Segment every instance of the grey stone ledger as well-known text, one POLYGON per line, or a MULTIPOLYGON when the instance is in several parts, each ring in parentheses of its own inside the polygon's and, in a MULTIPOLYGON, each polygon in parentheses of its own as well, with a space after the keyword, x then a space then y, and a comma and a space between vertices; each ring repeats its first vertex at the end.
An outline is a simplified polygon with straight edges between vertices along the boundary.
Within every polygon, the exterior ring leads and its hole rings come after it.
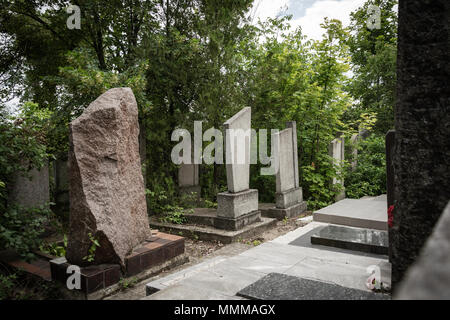
POLYGON ((404 300, 431 300, 450 299, 450 227, 450 201, 443 213, 432 234, 421 251, 421 254, 415 263, 407 272, 403 280, 395 291, 394 298, 404 300))
POLYGON ((17 204, 26 207, 37 207, 45 204, 50 201, 49 172, 49 167, 47 162, 41 169, 32 168, 28 173, 18 172, 13 175, 9 188, 8 201, 11 203, 17 204))
MULTIPOLYGON (((330 144, 329 147, 329 155, 333 158, 333 162, 338 165, 341 166, 342 163, 345 159, 345 151, 344 137, 334 139, 330 144)), ((336 196, 335 201, 339 201, 345 198, 345 190, 343 190, 337 195, 336 196)), ((337 178, 333 178, 332 183, 332 185, 339 184, 344 185, 344 181, 338 180, 337 178)))
POLYGON ((395 203, 392 250, 392 279, 394 292, 396 284, 400 282, 406 270, 414 263, 427 239, 431 234, 450 197, 450 92, 449 87, 450 17, 450 2, 446 0, 425 1, 421 0, 400 0, 399 5, 397 77, 397 95, 395 113, 395 150, 393 159, 395 174, 395 203))

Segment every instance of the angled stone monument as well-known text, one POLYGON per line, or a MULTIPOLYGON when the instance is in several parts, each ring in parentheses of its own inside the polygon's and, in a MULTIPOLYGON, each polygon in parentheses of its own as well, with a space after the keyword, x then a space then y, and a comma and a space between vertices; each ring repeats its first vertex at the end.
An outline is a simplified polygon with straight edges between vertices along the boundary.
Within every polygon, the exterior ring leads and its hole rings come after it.
POLYGON ((258 209, 258 190, 253 189, 249 189, 250 161, 251 133, 251 107, 246 107, 224 123, 225 131, 226 168, 228 191, 217 194, 217 200, 218 204, 217 211, 217 217, 215 221, 215 227, 222 229, 226 229, 237 230, 251 223, 260 221, 260 212, 258 209))
POLYGON ((271 209, 267 212, 267 216, 276 218, 280 220, 286 217, 296 216, 305 211, 307 206, 305 200, 303 202, 302 189, 299 185, 298 158, 296 121, 289 121, 286 126, 287 128, 282 131, 273 134, 271 139, 275 141, 275 149, 273 153, 279 160, 279 168, 276 174, 276 207, 271 209))
POLYGON ((70 123, 69 177, 70 181, 70 227, 67 254, 68 261, 75 264, 84 265, 91 243, 89 234, 98 240, 100 244, 95 253, 95 263, 117 263, 124 267, 126 257, 134 247, 151 237, 151 231, 149 226, 146 205, 144 183, 141 168, 138 137, 139 131, 137 102, 130 88, 116 88, 108 91, 91 103, 81 116, 70 123))
MULTIPOLYGON (((329 148, 329 154, 333 159, 333 163, 338 166, 342 168, 342 164, 345 159, 345 155, 344 151, 345 149, 344 140, 343 136, 335 139, 330 143, 329 148)), ((343 190, 338 194, 336 195, 335 200, 336 202, 341 200, 345 198, 345 190, 343 190)), ((333 178, 332 183, 333 186, 337 184, 344 186, 344 182, 342 179, 342 181, 336 178, 333 178)))

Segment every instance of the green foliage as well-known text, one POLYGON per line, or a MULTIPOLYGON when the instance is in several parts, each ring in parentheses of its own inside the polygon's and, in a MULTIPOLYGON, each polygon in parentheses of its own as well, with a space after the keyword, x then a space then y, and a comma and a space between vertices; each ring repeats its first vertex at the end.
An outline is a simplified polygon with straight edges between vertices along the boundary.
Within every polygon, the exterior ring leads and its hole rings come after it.
POLYGON ((10 274, 0 274, 0 300, 53 300, 60 299, 61 297, 60 291, 61 285, 57 283, 44 280, 29 274, 22 271, 18 271, 10 274))
POLYGON ((40 245, 39 250, 42 252, 58 257, 66 257, 67 245, 68 240, 66 235, 65 234, 63 240, 62 245, 60 242, 48 243, 44 243, 40 245))
POLYGON ((138 283, 138 279, 136 277, 132 277, 130 278, 121 278, 118 284, 120 288, 122 291, 133 287, 138 283))
POLYGON ((304 187, 308 192, 309 196, 307 197, 308 209, 313 210, 325 207, 334 202, 335 197, 343 188, 341 184, 337 183, 333 186, 331 182, 336 178, 339 182, 342 178, 342 173, 340 173, 339 164, 333 163, 333 159, 329 156, 325 154, 318 156, 319 166, 312 165, 310 166, 302 166, 304 187))
POLYGON ((397 30, 397 13, 392 9, 398 4, 398 0, 368 0, 361 7, 351 14, 351 36, 348 41, 351 56, 353 77, 348 89, 355 100, 352 108, 346 113, 345 118, 349 121, 359 118, 360 114, 366 112, 375 113, 378 120, 374 128, 375 132, 382 134, 393 128, 396 87, 397 30), (378 5, 381 10, 381 29, 368 29, 366 25, 368 18, 368 5, 378 5))
POLYGON ((0 274, 0 300, 2 300, 11 299, 14 295, 14 288, 16 287, 16 283, 15 282, 17 278, 17 274, 4 275, 0 274))
POLYGON ((217 209, 217 202, 214 202, 207 199, 205 199, 204 202, 204 206, 207 208, 212 208, 217 209))
MULTIPOLYGON (((184 208, 177 205, 166 205, 164 209, 164 211, 160 219, 163 222, 171 223, 176 224, 182 224, 186 222, 186 218, 185 215, 186 211, 184 208)), ((189 209, 189 212, 192 212, 192 209, 189 209)))
POLYGON ((27 102, 21 106, 19 115, 12 117, 0 117, 0 212, 6 210, 7 206, 7 187, 10 182, 14 173, 22 172, 25 176, 31 168, 41 168, 50 156, 47 151, 46 146, 46 136, 49 129, 48 120, 52 113, 45 109, 39 109, 36 103, 27 102))
POLYGON ((385 148, 385 141, 384 136, 375 134, 373 134, 364 140, 359 142, 357 146, 358 152, 356 169, 353 171, 349 167, 346 172, 345 183, 346 193, 349 198, 360 198, 364 196, 376 196, 386 193, 386 171, 385 148))
POLYGON ((82 258, 88 262, 94 262, 95 260, 95 253, 98 247, 100 247, 100 243, 99 242, 92 234, 93 233, 88 233, 89 241, 90 239, 91 244, 88 250, 88 255, 82 258))
MULTIPOLYGON (((0 209, 6 210, 6 189, 12 172, 40 166, 50 154, 67 156, 69 123, 76 117, 96 98, 111 87, 131 87, 138 101, 140 128, 147 144, 145 169, 148 207, 151 214, 157 214, 167 221, 183 223, 185 209, 198 205, 194 199, 180 198, 177 193, 177 166, 171 162, 170 152, 174 144, 171 140, 172 130, 181 127, 192 131, 193 120, 202 120, 204 129, 213 126, 221 130, 223 122, 244 106, 252 106, 252 127, 256 129, 284 129, 286 121, 295 120, 297 125, 300 185, 311 210, 331 204, 340 189, 339 185, 332 188, 331 180, 343 178, 339 168, 328 155, 328 145, 336 137, 342 134, 347 137, 359 128, 383 132, 392 127, 395 90, 396 27, 395 0, 369 0, 351 15, 351 26, 345 29, 340 21, 325 19, 322 26, 326 31, 322 40, 308 40, 299 29, 292 31, 289 27, 290 16, 265 20, 254 27, 246 17, 253 0, 230 1, 108 1, 102 0, 82 1, 78 4, 83 14, 82 30, 67 31, 65 14, 59 9, 69 1, 49 0, 43 6, 35 2, 11 1, 0 8, 1 32, 8 41, 1 44, 0 73, 10 75, 4 86, 12 92, 22 81, 25 87, 21 98, 35 101, 24 106, 25 110, 12 126, 10 119, 0 121, 0 209), (368 4, 380 5, 382 14, 382 27, 379 31, 366 29, 368 4), (351 70, 354 75, 350 80, 346 75, 351 70)), ((226 190, 225 166, 202 165, 200 181, 205 207, 216 207, 216 193, 226 190)), ((273 176, 260 176, 261 164, 251 166, 251 187, 259 190, 260 202, 274 201, 275 180, 273 176)), ((8 96, 8 90, 0 89, 0 99, 8 96)), ((377 192, 364 184, 364 192, 377 192)), ((347 182, 359 179, 346 175, 347 182)))
POLYGON ((42 206, 38 208, 27 208, 16 205, 12 205, 4 212, 0 216, 0 248, 5 249, 13 249, 25 259, 30 260, 36 256, 32 252, 38 249, 41 243, 40 237, 45 230, 45 226, 52 214, 48 206, 42 206))

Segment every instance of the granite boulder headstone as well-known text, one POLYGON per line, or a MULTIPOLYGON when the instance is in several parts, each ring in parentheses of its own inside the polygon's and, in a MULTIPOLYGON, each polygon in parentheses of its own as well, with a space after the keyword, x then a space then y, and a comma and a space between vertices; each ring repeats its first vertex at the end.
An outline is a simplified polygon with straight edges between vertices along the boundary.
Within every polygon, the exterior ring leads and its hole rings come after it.
POLYGON ((139 244, 151 237, 151 231, 149 226, 146 205, 144 183, 141 168, 138 137, 139 133, 138 110, 135 98, 130 88, 114 88, 101 95, 85 109, 82 115, 70 123, 69 177, 70 185, 70 221, 67 253, 66 257, 70 263, 82 266, 87 264, 86 258, 94 238, 101 245, 95 249, 95 264, 110 263, 117 263, 124 267, 126 256, 139 244))

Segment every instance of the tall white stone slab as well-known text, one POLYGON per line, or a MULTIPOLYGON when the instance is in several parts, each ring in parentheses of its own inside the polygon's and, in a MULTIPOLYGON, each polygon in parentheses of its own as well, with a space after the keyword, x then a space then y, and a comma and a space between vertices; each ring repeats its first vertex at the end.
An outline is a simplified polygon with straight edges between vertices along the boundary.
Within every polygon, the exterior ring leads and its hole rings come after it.
POLYGON ((226 161, 227 183, 229 192, 235 193, 249 189, 250 156, 251 144, 251 107, 246 107, 224 123, 225 131, 226 161))
POLYGON ((302 190, 299 186, 298 159, 296 121, 291 121, 286 124, 287 128, 272 135, 272 140, 275 141, 274 146, 273 155, 278 158, 279 166, 276 176, 276 207, 271 209, 266 212, 268 216, 280 219, 297 215, 306 210, 306 204, 302 198, 302 190))
POLYGON ((218 206, 217 211, 217 217, 214 222, 217 228, 238 230, 248 224, 260 221, 260 212, 258 209, 258 190, 249 189, 250 160, 251 142, 251 107, 246 107, 224 123, 225 131, 225 150, 228 192, 219 193, 217 197, 218 206))
POLYGON ((296 187, 295 174, 294 156, 293 147, 293 141, 292 128, 288 128, 280 132, 274 133, 273 138, 277 140, 277 143, 275 143, 275 153, 278 157, 279 161, 279 169, 276 175, 276 192, 281 193, 287 191, 296 187))

